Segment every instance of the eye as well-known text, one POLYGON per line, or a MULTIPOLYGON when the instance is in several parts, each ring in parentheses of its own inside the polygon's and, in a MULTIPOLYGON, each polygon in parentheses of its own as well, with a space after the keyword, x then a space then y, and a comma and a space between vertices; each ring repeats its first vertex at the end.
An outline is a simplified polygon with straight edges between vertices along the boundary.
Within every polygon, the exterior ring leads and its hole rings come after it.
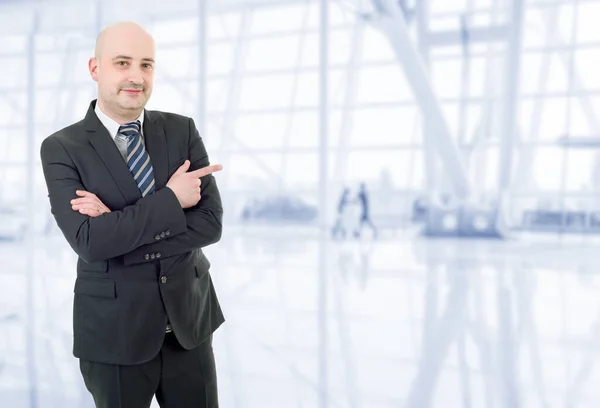
POLYGON ((146 63, 142 64, 143 68, 148 69, 152 69, 153 67, 153 65, 149 63, 146 63))
POLYGON ((128 63, 127 62, 123 60, 115 62, 119 65, 124 66, 128 63))

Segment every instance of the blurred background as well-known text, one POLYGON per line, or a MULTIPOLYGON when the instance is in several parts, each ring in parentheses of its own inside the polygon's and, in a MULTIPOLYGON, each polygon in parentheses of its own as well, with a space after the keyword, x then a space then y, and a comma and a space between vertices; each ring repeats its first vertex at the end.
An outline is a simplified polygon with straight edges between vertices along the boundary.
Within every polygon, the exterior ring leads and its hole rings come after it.
POLYGON ((222 408, 382 408, 386 407, 439 408, 598 407, 600 316, 599 242, 600 231, 600 0, 44 0, 0 0, 0 305, 0 408, 94 407, 72 352, 72 304, 76 259, 51 216, 39 156, 42 139, 83 117, 97 90, 86 69, 98 32, 112 22, 131 19, 143 25, 157 40, 156 88, 148 107, 194 117, 213 162, 225 165, 216 176, 225 207, 223 240, 204 250, 212 264, 211 272, 227 321, 214 336, 222 408))

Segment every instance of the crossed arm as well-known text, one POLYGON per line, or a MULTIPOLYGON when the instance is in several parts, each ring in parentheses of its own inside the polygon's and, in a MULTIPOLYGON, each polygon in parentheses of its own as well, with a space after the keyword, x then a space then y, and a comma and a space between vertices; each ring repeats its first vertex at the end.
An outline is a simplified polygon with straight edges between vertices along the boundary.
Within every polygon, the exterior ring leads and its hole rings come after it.
MULTIPOLYGON (((173 191, 168 187, 158 190, 153 194, 142 198, 134 204, 117 211, 111 211, 93 194, 86 191, 73 162, 61 143, 56 138, 48 138, 42 143, 41 150, 42 165, 48 188, 52 212, 67 241, 78 255, 87 262, 91 262, 109 259, 118 256, 124 256, 124 262, 129 265, 137 263, 149 262, 144 255, 150 252, 160 252, 163 258, 183 253, 215 243, 220 240, 222 228, 222 206, 220 196, 214 178, 211 174, 201 177, 202 197, 195 206, 183 209, 173 191), (157 242, 155 237, 158 231, 170 231, 169 236, 157 242)), ((190 118, 190 137, 188 147, 190 170, 196 170, 209 165, 208 155, 196 128, 190 118)))
MULTIPOLYGON (((184 209, 186 229, 182 234, 172 235, 166 239, 143 245, 124 255, 124 263, 128 265, 143 262, 147 262, 144 254, 160 252, 164 258, 184 253, 213 244, 220 240, 222 232, 222 220, 223 212, 221 198, 213 174, 201 177, 201 200, 192 207, 184 209)), ((205 168, 210 165, 207 152, 197 130, 192 121, 191 126, 191 132, 189 148, 190 166, 189 170, 194 171, 198 169, 205 168)))

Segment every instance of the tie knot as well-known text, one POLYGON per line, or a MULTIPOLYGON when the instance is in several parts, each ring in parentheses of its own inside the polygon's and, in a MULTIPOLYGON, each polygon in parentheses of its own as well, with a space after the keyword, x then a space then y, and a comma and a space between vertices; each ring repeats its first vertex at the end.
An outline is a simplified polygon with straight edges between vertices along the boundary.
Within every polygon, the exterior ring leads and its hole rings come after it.
POLYGON ((123 135, 127 137, 134 136, 135 134, 139 134, 141 129, 141 125, 139 120, 137 120, 132 122, 126 123, 120 126, 118 132, 123 135))

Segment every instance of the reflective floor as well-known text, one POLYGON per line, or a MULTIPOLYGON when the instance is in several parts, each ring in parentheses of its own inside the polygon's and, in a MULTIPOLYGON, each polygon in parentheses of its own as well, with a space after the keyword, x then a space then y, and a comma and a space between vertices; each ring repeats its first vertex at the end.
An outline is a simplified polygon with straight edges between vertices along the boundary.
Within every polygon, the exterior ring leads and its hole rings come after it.
MULTIPOLYGON (((600 347, 600 260, 598 243, 591 238, 567 238, 523 236, 507 241, 424 239, 408 233, 383 235, 378 241, 319 242, 314 232, 297 229, 257 227, 228 229, 220 243, 206 250, 212 264, 211 272, 227 321, 214 335, 222 408, 314 408, 318 407, 381 408, 385 407, 436 408, 600 407, 600 369, 595 369, 600 347)), ((91 399, 83 385, 76 360, 71 356, 71 308, 75 258, 60 238, 26 245, 1 244, 0 293, 0 408, 92 407, 91 399)))

